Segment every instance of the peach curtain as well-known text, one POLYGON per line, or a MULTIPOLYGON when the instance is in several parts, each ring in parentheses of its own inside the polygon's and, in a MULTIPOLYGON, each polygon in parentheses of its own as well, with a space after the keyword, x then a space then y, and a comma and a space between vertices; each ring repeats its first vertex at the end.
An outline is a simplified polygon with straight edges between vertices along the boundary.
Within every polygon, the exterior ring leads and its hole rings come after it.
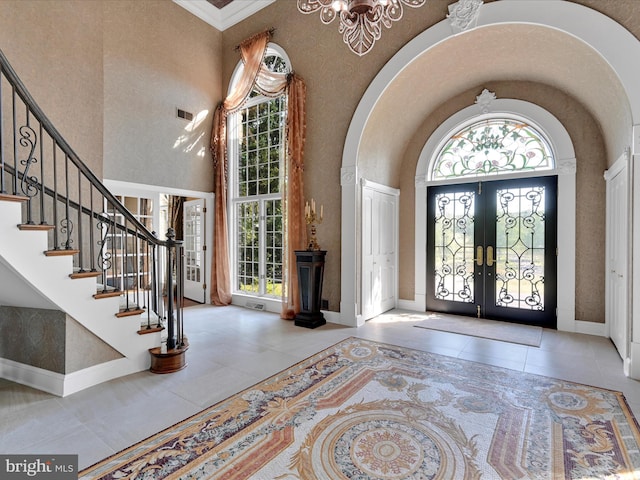
POLYGON ((286 290, 288 294, 283 300, 282 318, 292 319, 300 310, 300 300, 296 262, 295 250, 302 250, 306 248, 306 220, 304 214, 304 199, 303 178, 304 164, 303 157, 306 134, 306 114, 305 110, 306 94, 306 86, 304 80, 295 74, 289 75, 288 90, 287 166, 286 205, 286 227, 287 255, 285 272, 286 290))
POLYGON ((227 221, 227 162, 226 135, 227 115, 240 108, 254 88, 265 95, 273 97, 288 92, 287 138, 287 159, 285 163, 285 177, 283 197, 284 203, 283 212, 287 257, 284 261, 284 283, 282 318, 293 318, 300 308, 297 274, 295 264, 295 250, 306 248, 306 224, 304 216, 303 179, 303 155, 306 127, 305 110, 306 87, 303 79, 294 74, 285 74, 269 71, 262 63, 271 34, 270 30, 249 38, 240 44, 241 55, 244 68, 241 77, 236 83, 234 89, 217 109, 214 118, 214 127, 211 145, 215 169, 215 185, 216 191, 214 249, 211 284, 211 302, 216 305, 227 305, 231 303, 231 277, 230 272, 227 221))
POLYGON ((228 114, 242 105, 254 87, 270 37, 270 32, 266 31, 249 38, 240 44, 241 57, 244 67, 240 78, 235 84, 233 89, 215 111, 211 144, 211 148, 214 164, 214 183, 216 198, 215 202, 214 239, 214 248, 211 273, 211 303, 215 305, 229 305, 232 299, 231 292, 231 278, 229 260, 228 229, 227 216, 227 139, 226 130, 228 114))

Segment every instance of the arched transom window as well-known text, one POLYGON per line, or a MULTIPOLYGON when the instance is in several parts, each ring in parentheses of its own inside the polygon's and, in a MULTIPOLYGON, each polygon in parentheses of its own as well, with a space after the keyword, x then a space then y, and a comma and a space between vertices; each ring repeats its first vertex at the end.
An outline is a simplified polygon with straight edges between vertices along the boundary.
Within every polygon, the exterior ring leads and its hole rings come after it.
POLYGON ((431 180, 442 180, 463 177, 474 177, 554 169, 554 159, 550 145, 538 129, 527 123, 520 120, 505 118, 489 118, 469 124, 458 130, 447 139, 435 158, 431 172, 431 180))

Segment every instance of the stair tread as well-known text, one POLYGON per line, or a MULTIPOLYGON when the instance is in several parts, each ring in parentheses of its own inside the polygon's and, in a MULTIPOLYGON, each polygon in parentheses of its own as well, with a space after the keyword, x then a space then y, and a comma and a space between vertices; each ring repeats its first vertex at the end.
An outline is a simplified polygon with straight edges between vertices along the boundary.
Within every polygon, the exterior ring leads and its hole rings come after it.
POLYGON ((30 231, 49 231, 55 229, 55 225, 43 224, 18 224, 18 228, 21 230, 30 231))
POLYGON ((138 334, 141 335, 153 333, 162 331, 166 328, 162 327, 154 327, 148 328, 144 327, 137 331, 138 334))
POLYGON ((43 253, 47 256, 66 256, 78 254, 80 251, 76 249, 55 249, 51 250, 48 250, 43 253))
POLYGON ((116 317, 122 317, 138 315, 145 313, 145 309, 130 309, 128 310, 121 310, 120 312, 116 313, 116 317))
POLYGON ((5 194, 1 194, 0 192, 0 200, 16 202, 25 202, 29 200, 29 197, 17 195, 5 194))
POLYGON ((98 292, 92 296, 96 299, 108 298, 117 297, 123 295, 123 292, 114 290, 115 291, 102 292, 98 292))
POLYGON ((76 272, 69 275, 69 277, 73 279, 86 278, 96 277, 102 275, 102 272, 98 271, 86 271, 82 272, 76 272))

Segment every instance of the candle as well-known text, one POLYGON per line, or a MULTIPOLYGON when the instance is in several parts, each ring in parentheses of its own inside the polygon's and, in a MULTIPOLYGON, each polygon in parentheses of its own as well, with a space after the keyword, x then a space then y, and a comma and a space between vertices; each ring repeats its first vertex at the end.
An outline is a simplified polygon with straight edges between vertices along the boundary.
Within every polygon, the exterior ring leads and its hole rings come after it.
POLYGON ((324 219, 323 218, 323 205, 321 205, 320 210, 320 220, 324 219))

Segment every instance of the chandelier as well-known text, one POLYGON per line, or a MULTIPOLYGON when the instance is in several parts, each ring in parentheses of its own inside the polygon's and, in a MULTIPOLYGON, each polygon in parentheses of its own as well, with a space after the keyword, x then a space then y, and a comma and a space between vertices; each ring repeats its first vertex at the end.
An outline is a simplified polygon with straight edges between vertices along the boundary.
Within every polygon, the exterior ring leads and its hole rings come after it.
POLYGON ((298 11, 308 15, 319 10, 321 21, 325 24, 331 23, 335 18, 339 18, 339 31, 343 36, 344 41, 354 53, 361 56, 367 53, 373 46, 376 40, 381 39, 382 27, 391 28, 393 22, 400 20, 403 14, 403 5, 414 8, 424 5, 427 0, 297 0, 298 11))

